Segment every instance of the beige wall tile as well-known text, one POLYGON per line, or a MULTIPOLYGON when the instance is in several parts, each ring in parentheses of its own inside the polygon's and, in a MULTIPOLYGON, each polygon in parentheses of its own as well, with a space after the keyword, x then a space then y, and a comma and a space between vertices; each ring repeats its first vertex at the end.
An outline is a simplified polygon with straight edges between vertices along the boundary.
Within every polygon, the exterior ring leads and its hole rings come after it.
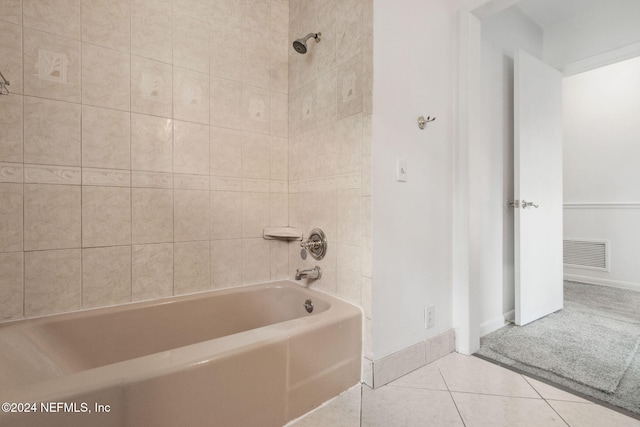
POLYGON ((130 0, 82 0, 82 41, 125 52, 130 52, 131 36, 131 4, 130 0))
POLYGON ((361 190, 363 196, 372 196, 371 187, 371 160, 372 162, 371 156, 362 156, 362 173, 361 190))
POLYGON ((252 193, 242 192, 242 238, 251 238, 262 237, 264 228, 270 225, 270 193, 252 193))
POLYGON ((212 288, 223 288, 235 286, 242 284, 242 240, 236 239, 234 240, 216 240, 211 242, 211 272, 212 288))
POLYGON ((355 246, 360 246, 360 238, 362 234, 361 227, 361 210, 362 200, 359 189, 337 190, 337 222, 336 235, 334 241, 355 246))
POLYGON ((288 194, 289 192, 289 186, 287 181, 283 180, 271 180, 270 183, 270 191, 271 193, 288 194))
POLYGON ((362 275, 368 277, 372 278, 372 239, 364 237, 361 239, 362 257, 362 275))
POLYGON ((129 54, 89 44, 83 42, 82 49, 82 100, 83 104, 129 111, 131 102, 131 58, 129 54))
POLYGON ((336 202, 336 190, 326 190, 324 191, 319 191, 299 193, 294 197, 290 197, 290 212, 289 225, 296 227, 300 227, 307 232, 316 227, 323 229, 330 242, 336 240, 336 231, 337 227, 336 220, 337 213, 336 202))
POLYGON ((372 237, 372 197, 362 197, 361 202, 361 227, 362 237, 372 237))
POLYGON ((79 186, 59 185, 26 184, 24 191, 24 230, 25 250, 61 249, 68 248, 79 248, 81 244, 81 192, 79 186))
POLYGON ((269 134, 271 130, 271 94, 268 90, 257 87, 244 84, 242 88, 242 129, 251 133, 269 134))
POLYGON ((45 184, 57 184, 80 185, 82 182, 82 170, 80 167, 39 165, 24 164, 24 183, 45 184))
POLYGON ((210 189, 213 191, 242 191, 242 178, 210 176, 210 189))
POLYGON ((301 177, 308 178, 331 176, 338 173, 338 144, 336 123, 332 123, 321 127, 310 132, 302 134, 303 140, 301 147, 301 154, 298 158, 301 177), (315 153, 315 165, 309 161, 308 152, 315 153))
POLYGON ((209 232, 209 191, 183 190, 174 190, 174 238, 175 242, 182 241, 209 240, 210 237, 209 232))
POLYGON ((22 163, 0 163, 0 183, 23 183, 24 168, 22 163))
POLYGON ((209 241, 202 241, 200 242, 183 242, 174 244, 174 294, 179 295, 203 291, 210 289, 210 264, 209 241))
POLYGON ((270 241, 259 238, 255 239, 242 239, 242 284, 260 283, 265 282, 270 280, 271 271, 270 250, 270 241))
MULTIPOLYGON (((200 16, 200 19, 206 19, 206 22, 179 13, 175 13, 173 19, 173 64, 179 67, 189 69, 203 73, 209 73, 209 28, 207 16, 200 16)), ((181 8, 185 6, 181 4, 181 8)))
POLYGON ((362 276, 362 307, 366 318, 371 319, 372 317, 372 280, 368 277, 362 276))
POLYGON ((344 0, 336 3, 336 11, 337 23, 336 27, 337 35, 336 39, 337 43, 336 48, 336 60, 337 64, 342 64, 356 55, 362 52, 363 16, 363 0, 344 0))
POLYGON ((81 150, 81 112, 80 105, 71 103, 31 97, 24 97, 24 158, 26 163, 80 166, 81 162, 80 154, 81 150))
POLYGON ((210 127, 210 171, 211 175, 231 177, 242 177, 242 135, 240 131, 229 129, 214 127, 210 127))
POLYGON ((337 100, 340 95, 337 91, 337 77, 336 72, 332 70, 321 76, 315 81, 317 98, 316 107, 316 119, 319 126, 334 122, 337 118, 337 100))
POLYGON ((363 31, 367 33, 372 32, 373 28, 373 0, 363 0, 363 31))
POLYGON ((23 162, 23 95, 11 95, 3 97, 3 113, 0 117, 0 161, 7 162, 23 162))
POLYGON ((160 188, 173 189, 173 173, 150 172, 146 172, 132 171, 132 187, 149 188, 160 188))
POLYGON ((23 282, 23 252, 12 252, 10 253, 0 253, 0 321, 12 320, 23 317, 23 303, 24 299, 23 282))
POLYGON ((25 310, 25 316, 29 317, 77 310, 81 308, 81 286, 82 274, 80 249, 25 252, 25 273, 24 292, 25 300, 24 304, 25 310))
POLYGON ((363 77, 363 104, 362 111, 364 115, 371 115, 373 112, 373 76, 374 75, 370 74, 363 77))
POLYGON ((341 119, 363 111, 363 90, 362 55, 358 54, 338 67, 337 76, 337 83, 338 87, 337 98, 337 118, 341 119))
POLYGON ((372 116, 368 114, 367 116, 363 116, 362 121, 362 156, 371 156, 372 132, 372 116))
POLYGON ((80 42, 24 27, 24 69, 29 71, 24 73, 24 94, 79 103, 81 98, 80 42))
POLYGON ((115 247, 82 249, 82 308, 90 308, 121 304, 131 301, 131 246, 119 246, 115 247))
POLYGON ((0 252, 19 251, 23 250, 23 185, 11 183, 0 183, 0 252))
POLYGON ((242 133, 242 178, 266 179, 270 179, 270 166, 271 162, 270 157, 271 138, 269 136, 245 132, 242 133))
POLYGON ((196 19, 207 22, 209 21, 210 13, 210 0, 175 0, 174 3, 174 12, 177 14, 183 14, 196 19))
POLYGON ((2 38, 0 38, 0 55, 3 59, 2 69, 2 73, 6 79, 10 82, 9 91, 14 94, 23 94, 23 56, 22 47, 23 39, 21 26, 0 21, 0 34, 2 34, 2 38))
POLYGON ((23 25, 40 30, 71 38, 76 40, 80 40, 81 19, 80 14, 80 0, 23 0, 23 25))
POLYGON ((244 178, 242 181, 242 192, 261 193, 269 193, 271 190, 271 181, 266 179, 255 179, 244 178))
POLYGON ((313 63, 313 72, 318 76, 322 75, 329 70, 333 70, 336 65, 336 46, 337 42, 336 27, 336 11, 337 1, 326 1, 317 3, 316 9, 313 15, 315 17, 317 28, 323 28, 322 33, 322 42, 316 45, 316 57, 313 63))
POLYGON ((103 169, 91 168, 82 168, 82 185, 99 186, 131 187, 131 172, 127 170, 103 169))
POLYGON ((211 88, 210 118, 212 126, 217 126, 225 128, 242 129, 242 84, 236 81, 220 78, 212 77, 210 82, 211 88))
POLYGON ((286 138, 272 137, 270 141, 271 143, 270 158, 270 176, 272 180, 288 180, 288 139, 286 138))
POLYGON ((173 172, 173 120, 145 115, 131 114, 131 166, 132 170, 152 171, 163 172, 173 172))
POLYGON ((289 261, 288 246, 287 242, 272 240, 270 247, 270 259, 271 265, 270 280, 286 280, 288 277, 288 263, 289 261))
POLYGON ((2 20, 13 23, 18 24, 22 24, 22 0, 3 0, 3 11, 2 20))
POLYGON ((242 193, 238 192, 233 192, 213 191, 211 194, 211 239, 219 240, 220 239, 236 239, 242 237, 242 193))
POLYGON ((209 160, 210 156, 209 149, 209 127, 205 125, 180 121, 174 121, 174 173, 194 174, 209 175, 209 160))
POLYGON ((337 122, 337 173, 361 172, 362 163, 362 116, 358 113, 337 122))
POLYGON ((209 75, 174 66, 173 77, 173 109, 174 119, 194 122, 204 124, 209 124, 210 115, 209 82, 209 75))
POLYGON ((131 61, 131 109, 133 112, 164 117, 171 117, 172 113, 173 96, 172 81, 172 67, 168 64, 137 56, 132 56, 131 61))
POLYGON ((271 2, 271 89, 273 92, 284 93, 288 93, 288 62, 290 45, 289 40, 289 1, 283 0, 275 0, 271 2))
POLYGON ((108 246, 124 245, 131 244, 131 188, 95 187, 84 186, 82 190, 82 235, 83 247, 108 246))
POLYGON ((362 305, 362 274, 361 260, 362 258, 360 246, 353 246, 337 244, 335 249, 337 253, 337 295, 342 298, 357 305, 362 305))
POLYGON ((271 41, 269 37, 256 37, 256 31, 270 28, 270 0, 242 0, 243 7, 242 26, 242 81, 247 84, 267 89, 270 87, 271 80, 270 71, 270 59, 271 41))
POLYGON ((210 177, 205 175, 176 174, 174 174, 174 189, 193 190, 209 190, 209 185, 210 177))
POLYGON ((271 93, 271 135, 287 138, 288 134, 288 95, 284 94, 271 93))
POLYGON ((129 169, 131 164, 130 155, 130 138, 131 130, 129 113, 116 110, 86 106, 82 106, 82 166, 86 167, 120 169, 129 169))
POLYGON ((132 188, 132 244, 173 242, 173 190, 161 189, 132 188))
POLYGON ((166 63, 172 63, 172 37, 173 33, 172 22, 173 17, 172 8, 172 0, 131 0, 131 11, 132 15, 131 22, 131 48, 132 54, 152 59, 166 63))
POLYGON ((270 214, 271 216, 270 225, 275 226, 284 226, 289 224, 288 217, 289 205, 288 201, 289 195, 285 193, 271 193, 270 198, 270 214))
MULTIPOLYGON (((363 76, 369 76, 373 75, 373 34, 372 30, 370 30, 363 34, 362 48, 363 52, 363 76)), ((365 3, 370 3, 372 0, 364 0, 365 3)))
POLYGON ((132 301, 146 300, 171 296, 173 293, 173 243, 165 243, 161 244, 141 245, 134 245, 132 248, 132 301))
POLYGON ((242 49, 238 48, 242 45, 242 33, 240 21, 242 14, 241 2, 234 0, 214 0, 212 3, 212 22, 210 36, 210 72, 212 76, 241 81, 242 73, 242 49))

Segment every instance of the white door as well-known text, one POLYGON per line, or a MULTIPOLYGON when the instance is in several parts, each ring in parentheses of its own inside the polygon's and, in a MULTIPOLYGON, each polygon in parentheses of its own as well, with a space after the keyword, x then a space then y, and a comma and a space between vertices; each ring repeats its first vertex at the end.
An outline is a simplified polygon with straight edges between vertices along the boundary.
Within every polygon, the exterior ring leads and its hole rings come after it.
POLYGON ((561 309, 563 305, 562 213, 562 76, 560 72, 521 50, 515 55, 514 86, 514 130, 515 136, 514 159, 515 199, 520 204, 515 209, 515 321, 517 325, 523 325, 561 309))

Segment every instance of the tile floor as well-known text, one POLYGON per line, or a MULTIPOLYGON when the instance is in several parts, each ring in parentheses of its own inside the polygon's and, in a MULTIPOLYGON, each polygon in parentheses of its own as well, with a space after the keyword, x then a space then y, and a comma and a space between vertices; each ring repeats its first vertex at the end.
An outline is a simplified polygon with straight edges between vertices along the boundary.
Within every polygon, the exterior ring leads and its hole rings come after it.
POLYGON ((640 427, 640 421, 626 416, 553 387, 475 357, 452 353, 385 386, 375 390, 365 386, 356 386, 307 415, 290 423, 287 427, 372 427, 377 426, 392 427, 429 426, 544 427, 565 426, 578 427, 640 427))

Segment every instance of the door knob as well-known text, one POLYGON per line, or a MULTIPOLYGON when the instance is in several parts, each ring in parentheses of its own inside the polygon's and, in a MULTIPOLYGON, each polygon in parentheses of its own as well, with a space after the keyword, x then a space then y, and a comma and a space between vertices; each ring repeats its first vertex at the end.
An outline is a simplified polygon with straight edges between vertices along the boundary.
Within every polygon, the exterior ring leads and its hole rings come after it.
POLYGON ((525 209, 528 207, 532 207, 537 208, 540 206, 538 205, 533 202, 528 202, 523 199, 522 202, 522 208, 525 209))

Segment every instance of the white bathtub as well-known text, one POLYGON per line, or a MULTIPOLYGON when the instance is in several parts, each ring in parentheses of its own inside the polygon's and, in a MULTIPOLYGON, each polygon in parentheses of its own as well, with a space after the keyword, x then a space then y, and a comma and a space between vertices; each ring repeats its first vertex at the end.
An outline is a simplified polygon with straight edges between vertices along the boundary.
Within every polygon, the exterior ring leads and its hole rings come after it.
POLYGON ((0 401, 8 403, 0 414, 0 426, 172 426, 229 426, 256 427, 281 426, 359 382, 361 357, 361 310, 355 306, 288 281, 281 281, 168 299, 11 322, 0 325, 0 401), (314 310, 308 314, 303 305, 307 299, 313 300, 314 310))

